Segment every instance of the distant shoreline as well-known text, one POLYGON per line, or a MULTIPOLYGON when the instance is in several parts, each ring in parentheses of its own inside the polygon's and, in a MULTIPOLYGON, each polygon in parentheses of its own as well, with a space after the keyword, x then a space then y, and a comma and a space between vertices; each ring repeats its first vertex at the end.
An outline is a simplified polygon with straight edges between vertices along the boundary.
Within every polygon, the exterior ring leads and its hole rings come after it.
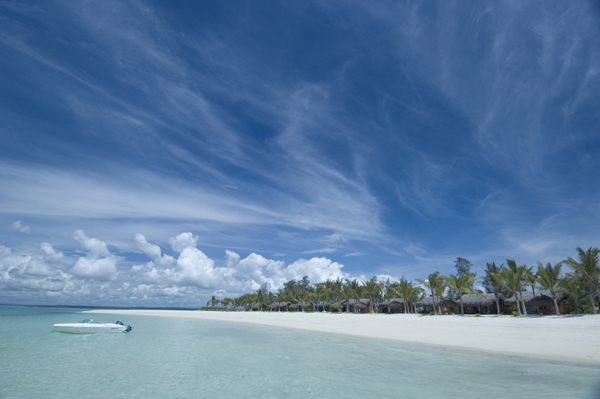
POLYGON ((225 312, 178 310, 134 309, 105 309, 85 309, 84 313, 132 315, 185 318, 254 324, 379 339, 383 339, 461 349, 480 351, 497 354, 533 357, 561 361, 594 364, 600 365, 600 315, 524 317, 496 316, 464 317, 455 315, 443 316, 428 316, 409 314, 352 314, 265 312, 225 312))
POLYGON ((161 307, 163 308, 155 307, 123 307, 117 306, 113 307, 107 306, 100 306, 78 305, 47 305, 15 304, 0 304, 0 307, 13 307, 46 308, 55 308, 62 309, 60 308, 75 309, 83 309, 116 310, 172 310, 191 311, 195 311, 199 308, 172 307, 161 307))

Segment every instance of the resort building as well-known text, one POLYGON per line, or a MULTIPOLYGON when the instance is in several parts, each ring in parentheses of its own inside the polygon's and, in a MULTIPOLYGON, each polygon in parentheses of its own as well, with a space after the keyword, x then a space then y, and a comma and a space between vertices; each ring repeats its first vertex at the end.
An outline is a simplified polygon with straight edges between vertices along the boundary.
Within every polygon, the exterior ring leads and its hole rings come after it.
MULTIPOLYGON (((528 314, 556 314, 554 302, 550 291, 536 291, 535 295, 529 291, 520 292, 520 295, 525 303, 526 309, 528 314)), ((560 314, 569 314, 571 310, 566 300, 568 298, 568 294, 564 292, 556 293, 560 314)), ((505 301, 510 306, 516 306, 516 298, 513 296, 505 301)))

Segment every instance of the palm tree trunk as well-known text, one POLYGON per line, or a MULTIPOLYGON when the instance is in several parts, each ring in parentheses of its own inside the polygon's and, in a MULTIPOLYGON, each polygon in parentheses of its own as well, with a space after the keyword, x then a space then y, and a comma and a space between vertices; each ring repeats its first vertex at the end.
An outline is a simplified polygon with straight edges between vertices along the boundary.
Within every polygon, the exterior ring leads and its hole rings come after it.
POLYGON ((557 301, 553 293, 552 297, 554 302, 555 308, 555 313, 556 315, 560 315, 559 306, 557 301))
POLYGON ((526 317, 528 315, 527 313, 526 306, 525 302, 522 296, 522 293, 520 293, 523 309, 523 313, 526 317))
POLYGON ((496 298, 497 312, 498 317, 500 314, 499 299, 497 293, 496 294, 496 298))
POLYGON ((460 296, 461 312, 461 316, 464 316, 464 308, 463 303, 462 296, 460 296))
POLYGON ((589 299, 590 299, 593 311, 593 314, 597 314, 595 301, 594 300, 592 293, 589 293, 589 299))

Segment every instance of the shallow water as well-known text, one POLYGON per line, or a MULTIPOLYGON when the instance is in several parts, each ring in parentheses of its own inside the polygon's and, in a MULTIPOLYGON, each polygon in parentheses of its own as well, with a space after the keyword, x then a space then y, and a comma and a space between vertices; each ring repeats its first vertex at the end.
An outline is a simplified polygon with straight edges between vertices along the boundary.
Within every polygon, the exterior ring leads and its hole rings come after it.
POLYGON ((145 316, 87 315, 75 309, 0 307, 0 398, 77 398, 84 397, 107 398, 191 397, 212 398, 440 398, 599 398, 600 367, 457 350, 279 328, 222 322, 145 316), (76 322, 88 317, 104 321, 121 321, 134 327, 131 333, 78 335, 52 332, 52 324, 60 322, 76 322))

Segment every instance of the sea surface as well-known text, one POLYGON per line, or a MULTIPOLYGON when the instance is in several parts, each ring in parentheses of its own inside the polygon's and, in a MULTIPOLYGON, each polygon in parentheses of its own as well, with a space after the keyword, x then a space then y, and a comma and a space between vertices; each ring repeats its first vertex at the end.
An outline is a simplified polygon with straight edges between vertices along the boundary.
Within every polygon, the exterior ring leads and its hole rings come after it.
POLYGON ((379 340, 244 324, 163 317, 83 314, 79 309, 14 307, 0 307, 0 398, 287 398, 487 398, 600 398, 600 367, 426 346, 379 340), (54 323, 78 322, 86 317, 108 322, 120 320, 134 328, 130 333, 80 335, 52 332, 54 323))

